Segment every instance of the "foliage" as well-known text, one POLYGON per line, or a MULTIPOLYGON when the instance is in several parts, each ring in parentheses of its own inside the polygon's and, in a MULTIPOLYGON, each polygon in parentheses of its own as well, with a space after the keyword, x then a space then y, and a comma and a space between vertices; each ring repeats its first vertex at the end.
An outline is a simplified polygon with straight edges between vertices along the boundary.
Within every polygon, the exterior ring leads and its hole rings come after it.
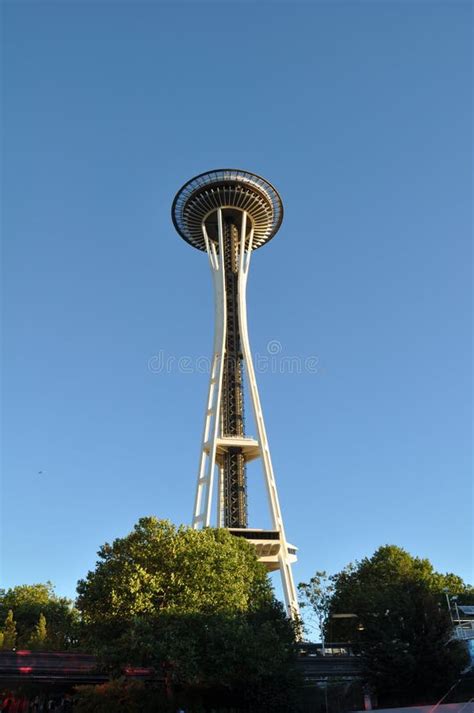
POLYGON ((272 591, 264 569, 257 561, 252 547, 242 538, 235 538, 223 529, 198 531, 184 527, 176 528, 170 522, 150 517, 140 519, 131 534, 99 548, 97 568, 78 583, 78 606, 87 622, 113 622, 139 615, 161 612, 201 613, 246 611, 272 599, 272 591))
POLYGON ((46 645, 47 641, 47 624, 46 619, 43 613, 41 612, 39 617, 38 622, 35 627, 30 639, 28 643, 28 647, 33 650, 37 650, 44 649, 46 645))
POLYGON ((10 650, 15 648, 17 638, 17 634, 16 623, 13 617, 13 610, 9 609, 5 619, 3 631, 3 641, 2 648, 5 650, 10 650))
POLYGON ((293 662, 295 651, 293 626, 275 599, 265 569, 257 561, 253 547, 244 539, 235 537, 223 529, 193 530, 153 518, 142 518, 129 535, 101 547, 96 569, 79 582, 77 604, 82 613, 88 640, 107 665, 116 672, 125 661, 133 665, 151 665, 164 674, 169 695, 174 696, 184 692, 189 700, 207 699, 217 691, 221 701, 228 695, 245 701, 251 695, 255 700, 272 701, 275 711, 289 699, 292 690, 293 662))
POLYGON ((308 583, 301 582, 298 586, 300 605, 303 609, 310 610, 311 614, 315 617, 320 631, 324 650, 324 638, 325 628, 329 613, 334 586, 331 579, 325 571, 317 571, 308 583))
POLYGON ((48 636, 45 645, 51 650, 61 650, 69 648, 77 644, 79 615, 69 599, 56 596, 52 583, 48 582, 44 584, 20 585, 8 590, 0 590, 0 618, 4 617, 9 609, 13 610, 18 630, 18 646, 28 646, 42 613, 45 617, 48 624, 48 636))
POLYGON ((467 596, 474 591, 473 587, 466 585, 460 577, 451 573, 444 574, 436 572, 428 559, 415 557, 411 555, 403 549, 394 545, 386 545, 379 548, 370 559, 365 557, 362 561, 350 564, 336 576, 335 581, 336 586, 333 604, 343 603, 344 597, 350 589, 356 589, 351 595, 351 601, 354 596, 359 600, 367 586, 378 585, 390 586, 411 579, 424 582, 429 589, 435 593, 441 593, 446 589, 452 594, 467 596))
POLYGON ((363 652, 366 670, 370 680, 382 694, 399 696, 400 691, 419 702, 431 702, 434 696, 442 695, 458 677, 468 662, 462 644, 451 640, 452 626, 446 611, 440 609, 436 596, 422 583, 412 580, 396 588, 396 597, 391 600, 390 609, 385 609, 383 626, 380 620, 385 603, 380 602, 379 609, 367 617, 363 634, 363 652))
MULTIPOLYGON (((373 597, 377 598, 382 590, 387 595, 397 587, 403 587, 404 583, 411 581, 422 582, 437 598, 441 606, 446 606, 445 591, 459 595, 459 601, 467 601, 474 591, 473 587, 466 585, 460 577, 451 573, 443 574, 436 572, 429 560, 412 556, 403 549, 393 545, 386 545, 379 548, 371 558, 365 558, 359 562, 351 563, 332 578, 334 585, 334 592, 331 600, 330 615, 345 613, 357 614, 361 618, 373 608, 373 597)), ((333 620, 328 622, 326 629, 334 640, 357 640, 357 621, 333 620)))
POLYGON ((355 614, 358 618, 345 620, 331 619, 326 628, 338 640, 348 639, 359 643, 363 656, 366 677, 376 688, 381 702, 401 701, 399 692, 403 692, 408 703, 430 702, 433 697, 446 691, 468 662, 462 645, 451 641, 452 627, 445 603, 443 592, 446 586, 461 592, 470 590, 458 576, 437 574, 428 560, 413 557, 403 549, 393 546, 385 546, 378 549, 373 556, 351 565, 333 578, 335 587, 330 607, 330 615, 345 613, 355 614))
POLYGON ((183 693, 187 701, 191 700, 222 704, 226 702, 244 706, 257 705, 263 710, 275 710, 290 703, 292 692, 297 680, 293 667, 294 657, 294 635, 281 606, 275 602, 261 607, 259 611, 215 614, 162 614, 156 620, 142 619, 139 623, 139 632, 135 627, 131 632, 130 642, 133 646, 134 661, 154 665, 165 677, 169 690, 183 693), (147 659, 143 658, 143 645, 148 651, 147 659))
POLYGON ((74 701, 74 711, 81 713, 122 713, 163 713, 170 710, 161 693, 153 688, 147 688, 141 681, 130 681, 119 679, 99 685, 78 686, 74 701))

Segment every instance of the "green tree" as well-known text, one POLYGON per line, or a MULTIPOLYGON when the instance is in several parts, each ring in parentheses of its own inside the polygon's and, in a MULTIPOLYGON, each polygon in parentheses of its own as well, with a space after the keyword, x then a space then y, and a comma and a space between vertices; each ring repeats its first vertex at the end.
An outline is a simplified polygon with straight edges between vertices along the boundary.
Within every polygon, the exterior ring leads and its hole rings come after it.
POLYGON ((446 606, 443 590, 446 585, 468 594, 470 588, 454 575, 445 575, 435 572, 429 560, 414 557, 399 547, 390 545, 381 547, 372 556, 349 566, 334 577, 334 592, 331 600, 329 616, 344 614, 357 615, 352 619, 330 619, 330 627, 336 638, 356 641, 360 645, 367 679, 377 689, 381 703, 430 703, 436 695, 444 693, 466 665, 468 658, 462 645, 452 640, 452 627, 446 606))
POLYGON ((263 711, 272 700, 275 710, 288 703, 293 684, 292 664, 295 653, 293 626, 275 599, 264 567, 257 561, 253 547, 244 538, 236 538, 222 528, 197 531, 152 518, 142 518, 130 534, 100 548, 97 567, 78 583, 77 607, 81 610, 89 641, 105 662, 117 671, 124 662, 136 665, 150 665, 164 672, 170 697, 184 692, 188 698, 198 697, 203 700, 218 694, 221 701, 227 696, 244 701, 251 695, 254 702, 261 701, 263 711))
POLYGON ((198 531, 184 527, 177 528, 169 522, 149 517, 140 520, 128 536, 103 545, 98 552, 99 560, 94 571, 88 573, 86 580, 79 580, 77 604, 86 622, 102 624, 146 613, 167 612, 191 613, 200 612, 247 611, 273 599, 273 594, 264 567, 257 562, 253 548, 242 538, 235 538, 223 529, 198 531))
POLYGON ((304 611, 310 612, 309 620, 315 618, 321 635, 322 643, 322 653, 325 654, 325 630, 330 608, 332 594, 334 590, 334 586, 326 571, 317 571, 307 584, 303 582, 298 585, 300 604, 304 611))
POLYGON ((52 650, 62 650, 77 645, 79 624, 79 614, 69 599, 57 596, 51 582, 28 585, 19 585, 7 590, 0 590, 0 618, 5 617, 9 609, 13 609, 17 625, 19 646, 27 646, 34 632, 41 613, 46 617, 48 624, 48 635, 47 646, 52 650))
POLYGON ((47 624, 46 619, 43 613, 41 612, 37 623, 35 627, 32 635, 28 643, 29 649, 37 650, 46 648, 47 638, 47 624))
POLYGON ((14 649, 16 645, 17 635, 16 623, 14 619, 13 611, 10 609, 7 614, 5 620, 3 631, 3 644, 2 648, 5 650, 9 650, 14 649))

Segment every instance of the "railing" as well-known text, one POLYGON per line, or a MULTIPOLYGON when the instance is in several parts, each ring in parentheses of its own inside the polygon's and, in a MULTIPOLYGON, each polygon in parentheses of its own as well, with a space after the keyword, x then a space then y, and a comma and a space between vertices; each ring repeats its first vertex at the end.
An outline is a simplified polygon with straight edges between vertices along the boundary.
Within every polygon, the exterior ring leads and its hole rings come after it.
POLYGON ((460 625, 454 627, 454 633, 453 638, 459 640, 465 641, 469 640, 474 639, 474 622, 469 622, 470 626, 460 625))

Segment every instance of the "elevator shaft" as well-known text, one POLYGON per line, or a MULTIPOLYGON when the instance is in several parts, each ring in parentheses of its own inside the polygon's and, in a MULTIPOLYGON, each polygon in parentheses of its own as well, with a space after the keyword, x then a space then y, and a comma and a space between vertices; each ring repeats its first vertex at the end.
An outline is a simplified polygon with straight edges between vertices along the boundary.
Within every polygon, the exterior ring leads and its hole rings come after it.
MULTIPOLYGON (((224 215, 224 271, 226 294, 226 345, 223 367, 223 383, 221 407, 221 424, 222 436, 231 436, 243 437, 245 432, 244 425, 243 364, 239 324, 238 305, 239 239, 239 231, 233 220, 224 215)), ((229 447, 223 457, 223 480, 224 526, 231 528, 247 528, 246 465, 242 449, 229 447)))

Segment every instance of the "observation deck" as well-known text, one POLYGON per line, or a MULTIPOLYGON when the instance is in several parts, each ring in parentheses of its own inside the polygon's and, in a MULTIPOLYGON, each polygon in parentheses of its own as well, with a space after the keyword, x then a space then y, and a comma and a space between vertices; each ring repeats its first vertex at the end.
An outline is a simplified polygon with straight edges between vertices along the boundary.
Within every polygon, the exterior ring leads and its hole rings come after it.
POLYGON ((283 206, 281 198, 274 186, 258 175, 239 169, 216 169, 196 176, 186 183, 177 194, 172 205, 172 220, 179 235, 192 246, 205 252, 206 246, 202 228, 204 221, 210 238, 217 242, 217 220, 216 213, 218 208, 225 209, 227 215, 234 213, 238 215, 245 211, 249 217, 248 232, 253 228, 252 250, 262 246, 274 236, 280 227, 283 217, 283 206))

